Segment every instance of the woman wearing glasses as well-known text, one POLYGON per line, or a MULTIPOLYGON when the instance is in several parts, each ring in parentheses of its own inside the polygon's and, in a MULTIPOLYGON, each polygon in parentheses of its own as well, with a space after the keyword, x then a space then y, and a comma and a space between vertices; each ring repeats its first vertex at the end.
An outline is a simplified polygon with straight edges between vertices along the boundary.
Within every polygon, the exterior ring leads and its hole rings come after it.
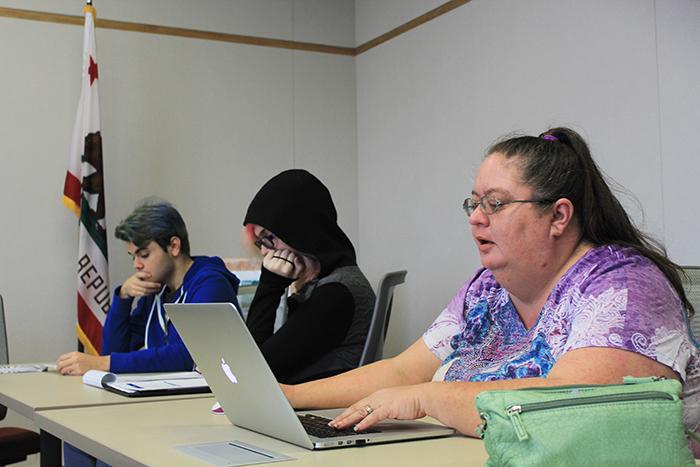
POLYGON ((337 223, 337 213, 328 189, 315 176, 304 170, 283 171, 271 179, 256 194, 249 207, 244 222, 244 235, 259 249, 263 259, 260 282, 250 306, 246 323, 277 379, 282 382, 295 383, 337 374, 357 367, 362 353, 372 315, 375 297, 373 290, 356 263, 355 249, 337 223), (276 314, 280 299, 286 300, 288 314, 286 322, 274 333, 276 314), (290 286, 292 293, 287 299, 285 292, 290 286))
POLYGON ((683 380, 686 396, 687 422, 694 430, 698 424, 700 357, 689 336, 685 314, 693 312, 681 285, 678 267, 667 258, 663 250, 636 228, 610 189, 580 136, 568 128, 554 128, 538 136, 513 137, 490 148, 478 171, 472 191, 464 206, 483 267, 466 283, 420 339, 400 355, 329 379, 283 388, 294 407, 350 407, 331 424, 338 428, 354 426, 361 431, 386 418, 409 419, 430 415, 470 436, 480 422, 474 403, 475 395, 484 390, 585 383, 621 383, 624 376, 662 376, 683 380))

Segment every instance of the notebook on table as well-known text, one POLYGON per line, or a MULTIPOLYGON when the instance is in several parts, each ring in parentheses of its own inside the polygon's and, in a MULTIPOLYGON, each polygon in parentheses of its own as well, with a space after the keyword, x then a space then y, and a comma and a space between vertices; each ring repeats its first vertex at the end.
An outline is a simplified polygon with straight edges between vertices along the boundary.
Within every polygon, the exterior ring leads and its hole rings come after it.
POLYGON ((96 370, 89 370, 84 374, 82 379, 84 384, 100 388, 128 397, 141 397, 184 394, 194 394, 211 392, 204 378, 197 372, 186 372, 123 374, 118 374, 96 370))
POLYGON ((342 409, 295 412, 284 395, 268 365, 234 305, 227 303, 203 303, 199 304, 164 304, 167 313, 232 424, 310 449, 323 449, 453 435, 454 430, 440 425, 417 421, 387 420, 365 432, 357 433, 351 430, 340 431, 327 427, 327 422, 340 413, 342 409), (310 429, 314 434, 307 433, 302 423, 318 426, 310 429))

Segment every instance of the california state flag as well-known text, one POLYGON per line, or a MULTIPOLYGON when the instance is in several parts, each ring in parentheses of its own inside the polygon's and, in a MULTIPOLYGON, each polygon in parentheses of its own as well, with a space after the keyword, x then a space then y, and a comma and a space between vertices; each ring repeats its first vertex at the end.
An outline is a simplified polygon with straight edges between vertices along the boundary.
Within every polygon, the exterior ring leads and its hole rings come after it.
POLYGON ((94 32, 95 10, 90 4, 84 7, 85 19, 81 92, 70 151, 70 160, 65 180, 63 201, 66 207, 73 211, 79 218, 79 243, 77 267, 77 335, 86 352, 95 355, 100 354, 102 343, 102 329, 105 317, 110 305, 110 291, 108 277, 108 257, 105 212, 105 204, 98 90, 99 76, 94 32))

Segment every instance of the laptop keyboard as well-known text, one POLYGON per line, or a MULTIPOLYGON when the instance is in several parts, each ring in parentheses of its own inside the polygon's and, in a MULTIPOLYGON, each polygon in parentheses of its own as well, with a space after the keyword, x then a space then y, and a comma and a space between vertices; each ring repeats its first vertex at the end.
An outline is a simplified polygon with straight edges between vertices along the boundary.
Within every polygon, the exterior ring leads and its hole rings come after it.
POLYGON ((380 433, 380 430, 372 429, 365 430, 361 432, 357 432, 350 428, 341 430, 340 430, 327 426, 331 419, 310 414, 303 415, 297 415, 305 430, 309 435, 321 438, 325 438, 356 435, 359 433, 380 433))

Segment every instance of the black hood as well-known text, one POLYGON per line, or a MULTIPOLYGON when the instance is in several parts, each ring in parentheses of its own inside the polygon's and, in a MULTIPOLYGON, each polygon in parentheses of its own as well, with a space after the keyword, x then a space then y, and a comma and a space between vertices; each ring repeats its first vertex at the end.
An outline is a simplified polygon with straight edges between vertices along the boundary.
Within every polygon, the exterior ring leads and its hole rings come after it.
POLYGON ((249 206, 243 224, 256 224, 266 229, 298 251, 314 256, 321 264, 321 278, 337 268, 356 264, 356 254, 351 242, 337 223, 337 213, 329 191, 323 183, 309 172, 299 169, 293 169, 282 172, 265 183, 255 196, 249 206))

